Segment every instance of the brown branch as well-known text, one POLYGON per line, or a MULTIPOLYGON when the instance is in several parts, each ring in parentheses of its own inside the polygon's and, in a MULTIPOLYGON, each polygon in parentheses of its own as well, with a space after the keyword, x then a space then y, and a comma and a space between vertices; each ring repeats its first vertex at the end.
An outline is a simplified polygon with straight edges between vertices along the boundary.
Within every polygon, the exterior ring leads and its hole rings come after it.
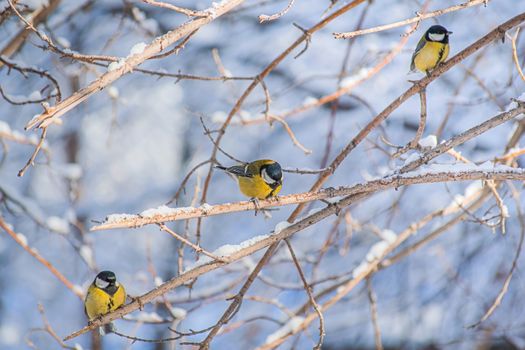
POLYGON ((282 124, 286 132, 287 132, 295 146, 296 146, 300 149, 307 155, 311 154, 312 150, 308 149, 301 144, 298 140, 286 121, 280 117, 274 115, 270 115, 269 118, 271 120, 275 120, 282 124))
POLYGON ((218 333, 223 325, 227 324, 235 315, 239 311, 244 297, 249 288, 255 280, 261 269, 270 259, 278 246, 278 243, 272 246, 266 251, 261 260, 264 264, 258 264, 250 274, 237 294, 232 298, 232 302, 229 306, 204 340, 199 344, 199 350, 207 350, 212 340, 218 333))
POLYGON ((419 93, 420 97, 420 107, 421 105, 420 114, 420 118, 418 128, 414 137, 412 141, 411 141, 405 146, 401 148, 391 156, 394 158, 397 158, 408 151, 412 149, 417 149, 419 146, 419 142, 424 132, 426 124, 427 113, 426 98, 426 89, 422 89, 419 93))
POLYGON ((519 223, 521 227, 520 236, 518 244, 514 258, 512 262, 511 268, 508 273, 500 290, 492 304, 486 312, 479 321, 467 327, 470 328, 474 328, 478 326, 489 318, 501 303, 502 300, 505 295, 506 294, 518 262, 521 252, 525 236, 525 218, 521 209, 520 195, 513 187, 513 196, 516 203, 516 208, 518 212, 519 223))
POLYGON ((33 166, 37 155, 42 147, 44 143, 46 135, 47 135, 47 127, 44 127, 42 130, 41 136, 39 141, 34 150, 31 156, 22 169, 20 169, 17 175, 20 177, 22 177, 26 171, 29 167, 29 166, 33 166))
MULTIPOLYGON (((345 197, 341 200, 317 212, 312 214, 269 236, 260 239, 228 256, 230 263, 244 258, 265 247, 269 247, 265 254, 269 258, 275 250, 279 242, 308 227, 334 214, 339 213, 341 209, 370 195, 370 192, 363 192, 345 197)), ((64 340, 69 340, 86 332, 123 316, 135 310, 152 301, 156 298, 177 287, 202 275, 227 264, 218 261, 212 261, 202 265, 198 264, 194 268, 166 282, 145 294, 137 298, 132 302, 96 320, 89 325, 67 336, 64 340)), ((401 185, 416 182, 421 183, 439 179, 447 182, 469 180, 525 180, 525 170, 510 169, 502 171, 471 171, 452 173, 433 173, 413 178, 400 176, 390 180, 390 184, 382 189, 400 187, 401 185)), ((250 276, 254 279, 267 261, 261 260, 250 276)), ((410 236, 408 234, 398 237, 397 243, 401 243, 410 236)))
POLYGON ((212 15, 212 13, 207 11, 200 11, 192 10, 167 3, 162 2, 154 0, 142 0, 144 3, 162 8, 168 9, 185 15, 189 17, 207 17, 212 15))
POLYGON ((306 280, 306 278, 289 240, 285 238, 285 242, 287 246, 295 266, 299 274, 305 290, 308 296, 309 301, 316 312, 318 316, 319 320, 319 338, 318 343, 314 346, 313 350, 320 350, 322 346, 325 335, 325 327, 324 318, 320 308, 313 295, 311 287, 306 280))
POLYGON ((418 13, 417 16, 405 20, 392 23, 387 25, 383 25, 367 29, 360 30, 349 32, 337 32, 333 34, 336 39, 347 39, 366 34, 374 33, 391 29, 404 26, 410 24, 414 23, 418 23, 423 20, 434 17, 442 15, 448 13, 460 10, 470 7, 479 5, 484 4, 486 5, 487 0, 472 0, 461 4, 453 6, 443 9, 434 11, 427 13, 418 13))
MULTIPOLYGON (((106 223, 93 227, 92 230, 97 230, 128 227, 135 227, 147 224, 192 218, 222 214, 231 212, 251 210, 257 209, 254 202, 248 201, 244 201, 231 204, 211 206, 208 205, 197 208, 172 208, 173 212, 168 215, 164 214, 148 217, 143 215, 129 216, 122 220, 117 220, 110 222, 106 219, 106 223)), ((413 170, 440 155, 451 150, 455 147, 499 125, 516 117, 525 111, 525 103, 517 101, 518 107, 497 115, 482 123, 442 143, 424 154, 419 158, 399 169, 398 173, 404 173, 413 170)), ((278 197, 259 201, 258 208, 264 208, 268 207, 310 202, 314 200, 331 198, 343 195, 354 194, 364 190, 358 186, 373 186, 374 180, 366 184, 361 184, 350 187, 342 187, 338 189, 312 190, 308 192, 278 197)), ((330 166, 323 174, 334 171, 330 166)), ((384 179, 374 181, 384 181, 384 179)))
MULTIPOLYGON (((330 170, 329 172, 322 173, 316 183, 311 187, 310 191, 314 191, 318 190, 343 161, 368 135, 373 130, 389 117, 391 113, 409 98, 423 89, 438 77, 466 58, 474 53, 486 45, 503 36, 506 31, 522 23, 525 19, 525 13, 520 14, 497 27, 483 37, 467 47, 449 60, 440 65, 428 76, 418 81, 395 100, 367 124, 342 150, 329 166, 330 170)), ((300 204, 291 215, 292 222, 304 208, 304 204, 300 204)))
MULTIPOLYGON (((6 44, 0 51, 0 56, 10 57, 14 54, 20 50, 27 38, 32 31, 32 27, 25 27, 16 34, 11 41, 6 44)), ((48 6, 43 6, 36 10, 31 14, 31 18, 29 22, 32 26, 36 26, 41 23, 45 21, 50 14, 56 9, 60 2, 60 0, 50 0, 48 6)), ((12 10, 18 12, 12 0, 10 0, 9 4, 12 10)), ((0 69, 5 63, 2 59, 0 62, 0 69)))
POLYGON ((470 129, 438 145, 432 149, 426 152, 419 158, 402 167, 399 171, 401 173, 409 172, 426 163, 438 156, 469 140, 474 138, 487 131, 525 112, 525 102, 518 101, 518 107, 506 112, 504 112, 470 129))
POLYGON ((36 259, 43 265, 62 283, 69 289, 77 296, 82 300, 85 296, 59 271, 47 260, 40 255, 35 249, 31 248, 23 238, 13 231, 10 227, 4 220, 0 215, 0 227, 17 243, 32 256, 36 259))
POLYGON ((366 280, 367 294, 369 300, 370 306, 371 319, 374 331, 374 337, 376 348, 376 350, 383 350, 383 347, 381 339, 381 333, 380 328, 378 323, 377 308, 377 302, 375 294, 373 292, 371 284, 371 279, 369 276, 366 280))
POLYGON ((211 16, 194 19, 188 21, 171 31, 157 38, 144 48, 143 52, 128 57, 124 59, 118 68, 107 72, 84 88, 79 90, 64 100, 28 122, 26 126, 26 130, 36 127, 42 128, 47 126, 55 119, 63 115, 84 101, 97 92, 103 89, 124 75, 133 71, 134 68, 142 63, 146 60, 156 55, 179 40, 183 38, 227 12, 240 4, 245 0, 231 0, 220 4, 222 5, 214 9, 216 16, 211 16))
MULTIPOLYGON (((374 66, 370 68, 361 69, 352 80, 341 87, 332 93, 321 97, 313 101, 305 103, 286 112, 278 116, 284 119, 289 117, 332 102, 343 96, 351 93, 351 91, 359 85, 377 74, 393 60, 402 50, 408 41, 408 37, 403 37, 397 45, 383 58, 374 66)), ((245 125, 259 124, 267 120, 264 118, 255 118, 247 121, 241 121, 240 124, 245 125)))
POLYGON ((15 63, 8 60, 4 57, 0 56, 0 68, 4 65, 10 69, 13 69, 17 71, 25 77, 27 77, 25 73, 30 73, 35 74, 41 77, 48 79, 51 83, 57 90, 55 97, 57 102, 61 101, 62 96, 61 95, 61 90, 57 80, 50 74, 46 71, 37 69, 33 67, 23 67, 15 63))
POLYGON ((164 223, 159 223, 158 225, 161 229, 162 230, 168 233, 174 237, 182 243, 187 245, 194 249, 197 253, 201 253, 211 258, 211 259, 226 263, 228 263, 228 260, 224 258, 215 255, 209 252, 201 247, 194 244, 190 241, 187 239, 176 233, 172 230, 167 227, 164 223))
POLYGON ((517 51, 516 41, 519 34, 520 28, 516 28, 515 34, 511 37, 507 32, 506 36, 511 40, 512 49, 513 53, 513 58, 515 65, 522 80, 525 81, 525 76, 521 67, 518 56, 517 51))
POLYGON ((289 1, 288 5, 284 9, 277 13, 272 15, 267 15, 261 14, 259 17, 259 22, 262 23, 275 20, 281 17, 287 13, 291 8, 293 5, 295 0, 289 0, 289 1))
POLYGON ((420 114, 420 119, 418 128, 416 134, 414 138, 410 143, 410 145, 413 149, 417 147, 422 136, 423 135, 426 123, 427 114, 426 95, 426 89, 421 89, 421 91, 419 91, 420 99, 420 107, 421 105, 420 114))
POLYGON ((485 173, 495 177, 495 179, 509 179, 520 180, 525 172, 520 169, 507 168, 490 172, 487 168, 478 169, 474 166, 470 170, 454 172, 448 171, 435 172, 431 170, 427 173, 419 172, 413 175, 409 173, 396 175, 351 186, 343 186, 336 188, 323 189, 315 192, 307 192, 260 200, 257 205, 252 201, 244 201, 233 203, 195 207, 171 208, 167 214, 164 207, 161 213, 146 216, 142 214, 135 215, 127 214, 119 214, 115 217, 110 216, 102 223, 91 228, 91 231, 97 231, 121 228, 136 228, 144 225, 212 216, 242 211, 261 209, 272 207, 303 203, 330 198, 382 191, 391 188, 396 188, 407 185, 453 181, 485 179, 485 173))

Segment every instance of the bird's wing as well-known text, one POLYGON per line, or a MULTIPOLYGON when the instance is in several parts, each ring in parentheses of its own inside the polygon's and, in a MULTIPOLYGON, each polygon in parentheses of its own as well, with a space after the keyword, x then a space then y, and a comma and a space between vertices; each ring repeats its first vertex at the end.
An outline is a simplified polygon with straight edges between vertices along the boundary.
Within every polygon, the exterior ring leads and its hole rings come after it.
POLYGON ((89 316, 87 310, 86 303, 88 299, 90 296, 90 292, 91 288, 88 288, 84 302, 84 310, 85 314, 88 318, 89 320, 89 316))
POLYGON ((247 173, 248 167, 243 165, 239 165, 237 166, 233 166, 226 169, 227 172, 232 174, 232 175, 244 177, 253 177, 253 175, 248 173, 248 171, 247 173))
POLYGON ((416 56, 426 44, 425 35, 423 35, 417 45, 412 57, 410 69, 411 71, 415 71, 416 67, 415 66, 415 58, 416 56))

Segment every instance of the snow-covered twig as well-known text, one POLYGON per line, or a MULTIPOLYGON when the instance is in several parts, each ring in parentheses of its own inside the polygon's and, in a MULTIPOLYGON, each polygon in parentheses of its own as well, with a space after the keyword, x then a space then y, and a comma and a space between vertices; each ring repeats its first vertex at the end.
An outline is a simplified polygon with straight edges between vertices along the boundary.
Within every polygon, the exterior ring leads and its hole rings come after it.
MULTIPOLYGON (((361 193, 372 193, 392 188, 416 184, 485 179, 483 180, 520 180, 525 179, 525 170, 503 166, 486 164, 481 166, 471 165, 456 165, 440 168, 436 166, 421 171, 396 175, 350 186, 343 186, 336 188, 330 188, 317 191, 295 194, 260 200, 257 206, 259 210, 264 208, 311 202, 316 200, 353 195, 361 193), (455 172, 454 167, 460 169, 455 172)), ((121 228, 134 228, 150 224, 156 224, 171 221, 183 220, 257 209, 253 201, 241 201, 241 202, 212 205, 205 204, 199 207, 170 208, 165 206, 154 209, 149 209, 140 214, 115 214, 107 216, 105 221, 91 228, 91 231, 96 231, 121 228)))
POLYGON ((518 106, 508 111, 499 114, 474 127, 473 127, 454 137, 442 143, 426 152, 419 158, 403 166, 399 171, 399 173, 405 173, 411 171, 428 162, 438 156, 450 150, 459 145, 464 143, 485 132, 494 128, 499 125, 516 117, 525 112, 525 102, 517 101, 518 106))
MULTIPOLYGON (((428 86, 431 82, 466 58, 500 37, 508 30, 522 23, 525 19, 525 13, 522 13, 500 25, 488 33, 483 37, 476 41, 447 61, 435 68, 430 75, 416 82, 407 90, 392 102, 381 112, 368 123, 343 149, 335 158, 329 167, 331 170, 320 175, 318 179, 311 188, 311 192, 319 189, 344 160, 369 134, 391 115, 391 113, 412 96, 428 86)), ((304 204, 299 204, 291 216, 292 220, 304 209, 304 204)))
POLYGON ((156 55, 179 40, 190 34, 199 28, 209 23, 220 16, 241 4, 244 0, 232 0, 223 2, 222 1, 220 6, 209 9, 215 11, 216 16, 210 16, 189 20, 175 29, 155 39, 140 52, 129 56, 125 59, 114 70, 109 70, 97 79, 92 82, 86 87, 79 90, 61 102, 56 105, 51 107, 43 113, 37 116, 27 123, 26 129, 30 129, 34 127, 38 127, 42 128, 50 124, 52 120, 60 117, 96 93, 109 85, 124 75, 133 71, 134 68, 142 63, 146 60, 156 55))
MULTIPOLYGON (((343 208, 357 201, 370 195, 370 192, 357 191, 355 195, 350 195, 335 203, 302 219, 275 233, 254 242, 238 250, 230 247, 233 253, 226 256, 230 262, 234 262, 252 254, 257 251, 266 247, 270 247, 265 254, 266 260, 260 262, 247 280, 248 284, 241 288, 241 292, 245 293, 262 267, 273 254, 279 242, 308 227, 313 225, 329 216, 339 212, 343 208)), ((377 190, 395 187, 410 183, 419 183, 439 181, 451 181, 487 179, 500 180, 525 180, 525 171, 508 168, 504 170, 493 170, 485 168, 484 170, 454 171, 441 172, 410 176, 410 174, 400 175, 380 181, 386 181, 377 183, 377 190)), ((106 315, 80 330, 66 337, 65 340, 71 339, 88 331, 118 318, 135 310, 159 296, 201 275, 225 265, 222 261, 209 261, 204 264, 200 264, 145 294, 139 297, 134 301, 106 315)), ((408 233, 401 235, 392 247, 405 240, 409 237, 408 233)), ((233 314, 239 305, 231 305, 233 314)), ((390 246, 384 251, 386 256, 391 251, 390 246)), ((377 259, 382 260, 384 255, 379 253, 377 259)), ((369 265, 374 268, 379 262, 369 265)), ((365 272, 370 273, 368 266, 365 272)), ((312 319, 317 318, 317 312, 312 319)), ((228 315, 224 322, 230 319, 228 315)), ((321 307, 324 311, 325 304, 321 307)))
POLYGON ((472 0, 464 3, 439 10, 434 11, 427 13, 418 13, 417 16, 401 21, 395 22, 387 25, 383 25, 367 29, 360 30, 349 32, 337 32, 333 34, 336 39, 347 39, 362 35, 388 30, 399 27, 414 23, 418 23, 423 20, 431 18, 455 11, 462 10, 469 7, 476 6, 483 4, 486 4, 487 0, 472 0))

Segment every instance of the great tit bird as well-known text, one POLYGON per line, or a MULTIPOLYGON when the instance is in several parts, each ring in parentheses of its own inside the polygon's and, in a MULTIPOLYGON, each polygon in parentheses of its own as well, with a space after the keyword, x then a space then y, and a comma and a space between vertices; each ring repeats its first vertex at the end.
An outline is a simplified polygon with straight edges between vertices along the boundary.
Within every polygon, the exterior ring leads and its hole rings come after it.
MULTIPOLYGON (((89 286, 85 300, 85 312, 90 322, 103 315, 115 310, 124 304, 127 296, 124 286, 117 281, 114 273, 110 271, 101 271, 96 277, 91 285, 89 286)), ((100 328, 99 329, 101 335, 112 332, 114 329, 113 323, 109 323, 100 328)))
POLYGON ((449 34, 453 34, 441 25, 432 25, 425 33, 420 40, 412 57, 410 71, 415 71, 416 69, 429 75, 431 70, 433 70, 437 65, 446 60, 449 53, 449 34))
POLYGON ((251 198, 258 199, 264 199, 275 196, 279 193, 282 187, 283 176, 280 164, 272 160, 266 159, 261 160, 257 160, 247 164, 228 167, 217 166, 217 168, 225 171, 237 179, 240 190, 243 194, 251 198))

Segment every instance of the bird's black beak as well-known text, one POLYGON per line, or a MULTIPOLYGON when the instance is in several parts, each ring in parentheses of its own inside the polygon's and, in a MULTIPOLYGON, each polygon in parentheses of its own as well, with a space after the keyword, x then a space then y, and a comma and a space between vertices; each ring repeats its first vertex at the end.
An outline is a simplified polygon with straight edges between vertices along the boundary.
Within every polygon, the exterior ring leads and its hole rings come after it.
POLYGON ((447 35, 448 33, 449 35, 454 33, 451 31, 447 31, 447 35))

